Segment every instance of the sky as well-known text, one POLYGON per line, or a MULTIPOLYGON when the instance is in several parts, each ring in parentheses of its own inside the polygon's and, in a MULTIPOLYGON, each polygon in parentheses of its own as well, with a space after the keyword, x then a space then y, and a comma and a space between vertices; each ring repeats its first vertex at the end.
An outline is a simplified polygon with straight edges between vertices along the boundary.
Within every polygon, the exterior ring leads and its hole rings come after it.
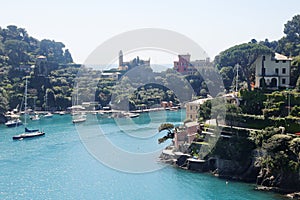
POLYGON ((40 40, 47 39, 63 42, 70 51, 76 63, 84 63, 87 58, 95 48, 112 37, 119 34, 136 29, 145 28, 157 28, 166 29, 177 32, 184 35, 193 40, 203 48, 212 59, 222 51, 232 46, 246 42, 249 42, 253 38, 259 41, 267 38, 271 41, 280 39, 283 35, 284 24, 295 15, 300 13, 300 0, 187 0, 183 1, 173 0, 118 0, 87 0, 83 1, 76 0, 72 1, 68 0, 51 0, 46 1, 42 0, 28 0, 24 1, 16 0, 0 0, 0 25, 2 28, 8 25, 16 25, 19 27, 25 28, 30 35, 40 40))

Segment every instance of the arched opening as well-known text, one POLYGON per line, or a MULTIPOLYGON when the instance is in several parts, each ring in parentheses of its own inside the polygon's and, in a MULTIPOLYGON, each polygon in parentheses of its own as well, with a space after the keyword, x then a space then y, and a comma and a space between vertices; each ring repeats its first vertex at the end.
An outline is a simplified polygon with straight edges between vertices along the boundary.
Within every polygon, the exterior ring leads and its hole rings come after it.
POLYGON ((261 77, 259 86, 261 87, 265 87, 266 85, 265 79, 263 77, 262 79, 261 77))
POLYGON ((272 78, 271 80, 270 87, 277 87, 277 79, 276 78, 272 78))

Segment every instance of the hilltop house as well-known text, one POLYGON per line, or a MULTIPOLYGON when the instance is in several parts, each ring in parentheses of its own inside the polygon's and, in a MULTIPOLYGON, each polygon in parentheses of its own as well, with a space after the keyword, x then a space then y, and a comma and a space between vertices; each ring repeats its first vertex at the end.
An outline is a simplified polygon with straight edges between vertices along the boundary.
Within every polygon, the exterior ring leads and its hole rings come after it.
POLYGON ((268 54, 270 55, 265 55, 261 56, 256 60, 254 64, 255 66, 255 87, 258 88, 265 86, 271 89, 276 89, 279 87, 286 87, 286 88, 290 86, 290 71, 291 61, 292 59, 280 54, 276 53, 274 55, 268 54))

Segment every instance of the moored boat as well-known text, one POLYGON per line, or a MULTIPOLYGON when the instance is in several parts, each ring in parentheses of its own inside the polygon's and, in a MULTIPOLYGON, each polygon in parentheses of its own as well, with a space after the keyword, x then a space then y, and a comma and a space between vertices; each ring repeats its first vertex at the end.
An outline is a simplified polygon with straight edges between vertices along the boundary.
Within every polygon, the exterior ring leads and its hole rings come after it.
POLYGON ((45 115, 44 114, 44 118, 52 118, 53 116, 53 114, 49 112, 45 115))
POLYGON ((8 121, 4 124, 8 127, 14 127, 19 126, 23 124, 21 120, 19 119, 13 119, 8 121))
POLYGON ((86 121, 86 118, 80 118, 72 120, 73 123, 78 123, 86 121))
POLYGON ((37 137, 45 135, 45 132, 44 131, 40 131, 36 129, 37 130, 30 130, 26 127, 27 123, 26 124, 28 112, 27 109, 27 78, 26 76, 25 93, 25 105, 24 103, 25 107, 24 111, 25 117, 24 116, 25 120, 25 132, 21 134, 16 135, 11 138, 14 140, 21 140, 21 139, 37 137))
POLYGON ((86 115, 84 114, 79 114, 81 115, 77 115, 73 118, 72 122, 74 123, 78 123, 86 121, 86 115))
POLYGON ((40 118, 38 114, 36 114, 30 117, 30 119, 34 121, 40 120, 40 118))
POLYGON ((35 131, 37 132, 24 133, 17 135, 13 136, 13 140, 19 140, 27 138, 31 138, 45 135, 45 132, 41 131, 35 131))

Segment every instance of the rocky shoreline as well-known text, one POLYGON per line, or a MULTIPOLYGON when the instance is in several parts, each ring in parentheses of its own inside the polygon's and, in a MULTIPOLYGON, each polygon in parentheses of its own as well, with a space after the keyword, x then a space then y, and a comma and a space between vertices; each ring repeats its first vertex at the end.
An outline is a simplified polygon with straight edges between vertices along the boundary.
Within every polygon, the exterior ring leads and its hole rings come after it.
POLYGON ((231 160, 227 160, 221 159, 217 157, 211 157, 205 160, 201 160, 194 158, 190 155, 176 150, 173 146, 167 146, 160 156, 160 161, 168 164, 172 165, 181 169, 193 171, 203 173, 209 173, 216 177, 223 179, 230 180, 252 183, 258 185, 253 189, 260 191, 268 191, 278 193, 282 195, 287 198, 294 199, 300 199, 300 192, 293 189, 283 188, 278 187, 266 186, 267 184, 271 185, 271 182, 266 184, 266 181, 270 179, 264 171, 259 165, 256 157, 253 157, 251 161, 244 166, 240 166, 235 162, 231 160))

